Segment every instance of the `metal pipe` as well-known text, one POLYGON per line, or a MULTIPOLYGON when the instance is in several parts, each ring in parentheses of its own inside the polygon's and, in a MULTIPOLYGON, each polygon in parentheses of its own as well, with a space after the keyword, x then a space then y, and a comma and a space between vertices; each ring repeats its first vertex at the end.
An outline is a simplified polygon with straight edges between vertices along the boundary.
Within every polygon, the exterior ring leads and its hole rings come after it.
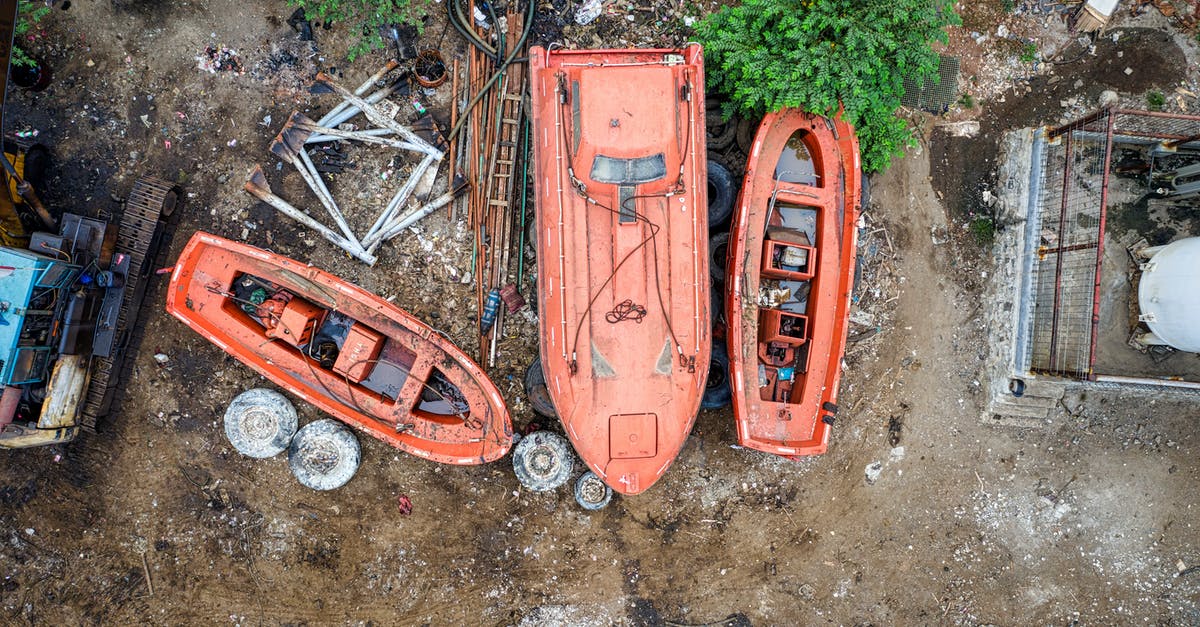
POLYGON ((376 241, 381 234, 381 229, 392 220, 398 209, 410 197, 419 181, 434 161, 433 155, 428 155, 416 166, 412 173, 378 217, 363 239, 363 244, 368 247, 376 241))
MULTIPOLYGON (((354 94, 360 96, 366 92, 371 86, 381 79, 388 73, 400 65, 396 60, 389 60, 382 68, 355 89, 354 94)), ((343 101, 330 110, 321 120, 321 124, 323 125, 344 111, 350 105, 343 101)), ((335 123, 330 126, 336 126, 335 123)))
POLYGON ((343 131, 333 128, 328 128, 299 124, 295 126, 315 133, 305 143, 315 143, 312 138, 323 138, 319 141, 329 141, 347 139, 386 146, 399 149, 425 153, 425 149, 421 146, 386 137, 394 132, 389 129, 369 129, 365 131, 343 131))
POLYGON ((303 177, 316 194, 345 237, 362 249, 361 244, 353 233, 324 182, 304 148, 297 152, 298 159, 293 162, 303 177))
POLYGON ((345 100, 356 106, 374 123, 381 127, 391 129, 407 141, 423 147, 422 152, 435 156, 439 161, 443 156, 442 152, 426 142, 411 130, 401 125, 375 108, 372 104, 356 96, 335 82, 326 74, 322 72, 317 74, 317 80, 329 86, 342 95, 345 100))
POLYGON ((271 206, 292 219, 317 232, 330 242, 334 244, 356 258, 370 265, 374 265, 376 261, 375 256, 346 240, 340 235, 314 219, 281 198, 273 194, 267 184, 261 167, 256 165, 244 186, 245 190, 255 197, 271 206))
POLYGON ((1096 357, 1096 348, 1100 318, 1101 277, 1104 252, 1104 238, 1106 223, 1109 177, 1112 149, 1112 139, 1115 126, 1115 117, 1109 117, 1107 127, 1107 137, 1101 188, 1100 209, 1094 278, 1093 295, 1093 306, 1089 344, 1088 373, 1089 378, 1094 378, 1094 368, 1096 357))
POLYGON ((434 211, 450 203, 457 195, 458 191, 450 191, 416 210, 400 217, 394 225, 387 228, 382 237, 368 248, 368 254, 372 254, 378 245, 399 235, 402 231, 434 211))

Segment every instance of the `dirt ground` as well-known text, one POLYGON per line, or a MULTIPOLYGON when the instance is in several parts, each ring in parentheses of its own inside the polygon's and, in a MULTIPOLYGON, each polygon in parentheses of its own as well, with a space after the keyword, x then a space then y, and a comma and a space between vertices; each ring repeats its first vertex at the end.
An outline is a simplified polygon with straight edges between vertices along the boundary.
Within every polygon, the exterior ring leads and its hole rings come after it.
MULTIPOLYGON (((729 410, 702 412, 684 450, 667 475, 647 493, 586 514, 567 492, 523 492, 506 461, 470 469, 429 464, 362 437, 364 465, 347 487, 323 494, 299 486, 282 457, 253 461, 234 452, 224 438, 220 418, 233 396, 264 381, 162 312, 163 285, 148 295, 143 335, 119 415, 73 444, 0 455, 0 624, 725 624, 1200 624, 1200 439, 1197 397, 1093 388, 1067 395, 1060 416, 1046 429, 997 428, 979 423, 988 335, 979 300, 994 260, 967 225, 986 210, 980 194, 994 184, 997 140, 1003 131, 1089 110, 1104 88, 1136 107, 1152 88, 1168 93, 1167 107, 1197 113, 1197 81, 1197 45, 1155 13, 1119 19, 1092 58, 1008 75, 987 63, 1013 64, 1021 49, 1000 55, 964 31, 995 31, 999 19, 1021 34, 1045 31, 1056 46, 1067 40, 1061 23, 984 2, 972 8, 951 46, 974 76, 1007 77, 977 90, 973 107, 956 107, 947 116, 981 122, 975 137, 954 137, 920 114, 920 142, 888 171, 874 177, 862 248, 864 282, 856 296, 856 340, 847 353, 840 414, 828 454, 796 463, 738 448, 729 410), (396 505, 401 494, 414 504, 406 517, 396 505)), ((176 179, 188 191, 166 257, 173 258, 193 231, 207 230, 313 262, 393 299, 475 352, 474 289, 458 280, 469 270, 469 232, 441 211, 389 246, 371 270, 247 196, 240 188, 251 165, 261 162, 281 196, 303 198, 302 182, 275 169, 266 146, 292 108, 322 113, 332 101, 303 91, 315 68, 337 67, 353 85, 382 62, 382 53, 346 65, 344 27, 317 30, 317 47, 295 41, 283 2, 82 0, 47 20, 47 36, 29 44, 54 67, 55 81, 44 93, 11 93, 6 130, 36 129, 57 157, 49 204, 80 209, 110 209, 142 173, 176 179), (202 72, 194 58, 213 43, 235 48, 246 73, 202 72)), ((548 38, 560 33, 578 44, 681 43, 687 11, 657 3, 625 34, 625 7, 615 5, 590 28, 568 27, 573 4, 553 3, 541 18, 548 38)), ((521 374, 535 355, 532 319, 520 318, 509 326, 493 375, 521 428, 536 419, 522 395, 521 374)), ((463 46, 435 20, 421 41, 453 57, 463 46)), ((302 423, 320 417, 314 408, 298 403, 302 423)), ((379 201, 379 191, 361 190, 364 207, 379 201)))

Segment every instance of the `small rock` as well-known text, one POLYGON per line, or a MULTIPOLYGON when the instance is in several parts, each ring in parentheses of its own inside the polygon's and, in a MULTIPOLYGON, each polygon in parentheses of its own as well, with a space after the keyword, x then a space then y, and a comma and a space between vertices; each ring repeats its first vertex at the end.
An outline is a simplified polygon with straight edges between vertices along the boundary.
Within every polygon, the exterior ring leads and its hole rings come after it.
POLYGON ((169 361, 169 357, 164 353, 155 353, 154 358, 158 364, 165 364, 169 361))
POLYGON ((882 473, 883 463, 878 461, 875 461, 865 467, 865 480, 868 485, 873 485, 878 479, 882 473))
POLYGON ((1131 67, 1127 67, 1124 71, 1124 72, 1126 75, 1130 75, 1133 73, 1133 69, 1131 67))
POLYGON ((999 38, 1005 38, 1009 35, 1009 31, 1008 27, 1004 24, 1000 24, 997 28, 996 35, 999 38))
POLYGON ((94 67, 95 63, 92 59, 88 59, 86 62, 86 66, 89 67, 94 67))
POLYGON ((1100 107, 1103 108, 1116 104, 1119 99, 1117 92, 1110 90, 1105 90, 1100 93, 1098 102, 1100 107))

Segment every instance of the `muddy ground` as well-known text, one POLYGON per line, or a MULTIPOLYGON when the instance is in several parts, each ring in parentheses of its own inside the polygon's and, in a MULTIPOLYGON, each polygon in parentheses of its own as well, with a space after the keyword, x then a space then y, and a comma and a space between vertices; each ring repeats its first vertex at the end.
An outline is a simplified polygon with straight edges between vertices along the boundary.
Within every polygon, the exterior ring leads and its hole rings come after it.
MULTIPOLYGON (((258 462, 237 455, 223 437, 220 418, 230 398, 264 381, 163 313, 161 284, 148 295, 142 338, 120 413, 75 444, 0 455, 0 624, 967 624, 1200 624, 1198 399, 1145 392, 1092 390, 1068 396, 1064 410, 1046 429, 997 428, 979 423, 989 331, 982 324, 979 301, 992 261, 988 247, 967 225, 986 211, 978 199, 993 181, 1000 133, 1090 109, 1103 88, 1136 107, 1148 90, 1166 91, 1168 109, 1196 112, 1197 43, 1153 12, 1135 19, 1124 15, 1091 55, 1071 64, 1023 67, 1017 55, 969 34, 1005 23, 1012 32, 1066 42, 1062 22, 988 2, 973 5, 949 52, 963 56, 965 71, 989 81, 962 81, 973 102, 952 108, 946 119, 978 119, 981 133, 961 139, 937 129, 940 118, 911 113, 921 126, 919 145, 872 182, 854 343, 847 354, 839 420, 827 455, 795 463, 738 448, 729 410, 702 412, 679 460, 652 490, 591 514, 580 509, 566 489, 544 495, 521 490, 507 461, 474 468, 434 466, 362 437, 364 464, 355 479, 337 492, 317 493, 298 486, 282 457, 258 462), (414 503, 408 517, 396 505, 402 494, 414 503)), ((240 189, 249 166, 260 162, 284 197, 303 198, 302 183, 275 169, 265 146, 292 108, 322 113, 332 102, 302 89, 315 69, 335 66, 352 85, 382 63, 382 54, 345 64, 345 28, 317 29, 317 47, 295 41, 283 2, 82 0, 47 20, 46 36, 29 44, 54 67, 55 81, 45 92, 11 94, 6 130, 36 129, 57 157, 49 203, 75 209, 110 209, 143 172, 178 180, 187 192, 166 257, 173 258, 193 231, 207 230, 314 262, 394 299, 469 348, 475 346, 473 289, 455 280, 469 268, 467 231, 440 212, 390 246, 370 270, 246 196, 240 189), (214 43, 236 48, 247 72, 201 72, 194 57, 214 43)), ((616 4, 592 26, 561 31, 574 6, 555 2, 542 17, 545 33, 585 44, 682 43, 687 13, 669 2, 630 12, 616 4)), ((521 428, 536 419, 522 395, 520 376, 535 354, 531 319, 510 326, 493 374, 521 428)), ((463 44, 434 20, 422 41, 453 57, 463 44)), ((299 404, 302 422, 320 417, 311 406, 299 404)), ((363 206, 379 200, 367 189, 363 206)))

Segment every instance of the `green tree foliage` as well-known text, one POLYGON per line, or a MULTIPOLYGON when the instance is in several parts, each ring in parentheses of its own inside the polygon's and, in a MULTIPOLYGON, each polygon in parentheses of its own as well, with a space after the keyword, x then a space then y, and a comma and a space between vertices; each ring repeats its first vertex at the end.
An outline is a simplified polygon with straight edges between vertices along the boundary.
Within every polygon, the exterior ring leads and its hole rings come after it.
POLYGON ((722 8, 697 24, 697 35, 706 48, 708 82, 730 98, 730 110, 753 115, 792 106, 827 115, 835 115, 841 102, 845 119, 854 124, 859 135, 864 169, 871 171, 883 170, 903 148, 912 144, 912 131, 894 114, 900 105, 904 77, 937 79, 938 56, 931 47, 932 42, 947 42, 946 26, 961 24, 950 0, 744 0, 740 6, 722 8))
POLYGON ((427 0, 287 0, 290 5, 304 8, 307 18, 324 22, 345 23, 357 37, 347 52, 350 61, 374 49, 382 48, 387 45, 381 35, 381 27, 393 24, 414 24, 420 29, 422 25, 421 19, 428 14, 429 4, 427 0))

